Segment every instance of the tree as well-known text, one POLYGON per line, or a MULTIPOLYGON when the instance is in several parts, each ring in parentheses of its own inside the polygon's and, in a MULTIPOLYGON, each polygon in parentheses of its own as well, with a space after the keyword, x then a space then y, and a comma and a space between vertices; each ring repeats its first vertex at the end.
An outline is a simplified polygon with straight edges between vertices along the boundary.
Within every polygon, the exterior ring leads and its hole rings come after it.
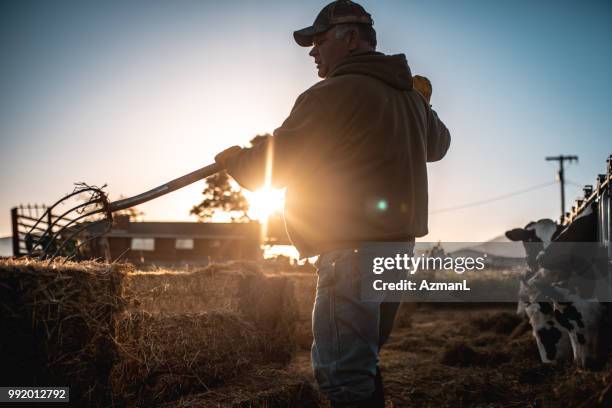
POLYGON ((190 214, 196 215, 200 221, 211 221, 214 215, 218 212, 226 212, 231 214, 232 222, 243 222, 251 220, 247 214, 249 206, 247 201, 240 189, 234 190, 230 183, 230 178, 226 171, 222 171, 206 179, 206 187, 202 193, 205 198, 200 203, 192 207, 190 214))
MULTIPOLYGON (((205 197, 200 203, 192 207, 190 214, 197 216, 200 221, 211 221, 214 215, 218 212, 222 212, 229 213, 231 218, 232 222, 246 222, 251 220, 248 215, 249 205, 240 188, 234 189, 230 183, 230 177, 225 170, 207 178, 206 179, 206 187, 202 193, 205 197)), ((257 144, 268 138, 269 134, 257 135, 249 141, 252 147, 257 144)))

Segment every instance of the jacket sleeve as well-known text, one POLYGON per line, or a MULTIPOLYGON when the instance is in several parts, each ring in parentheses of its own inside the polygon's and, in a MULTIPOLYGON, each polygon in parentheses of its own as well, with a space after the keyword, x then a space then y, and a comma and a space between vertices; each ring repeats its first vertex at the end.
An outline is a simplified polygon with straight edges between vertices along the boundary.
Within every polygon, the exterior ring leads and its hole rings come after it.
POLYGON ((428 109, 430 113, 428 116, 427 151, 427 162, 434 162, 442 159, 445 155, 450 145, 450 135, 449 131, 433 109, 428 109))
POLYGON ((329 114, 316 95, 311 91, 305 91, 297 100, 289 116, 280 127, 275 130, 271 136, 252 147, 244 149, 238 154, 227 161, 226 170, 241 186, 250 190, 255 190, 263 186, 268 178, 273 187, 284 187, 301 174, 306 174, 318 165, 325 155, 331 144, 329 114))

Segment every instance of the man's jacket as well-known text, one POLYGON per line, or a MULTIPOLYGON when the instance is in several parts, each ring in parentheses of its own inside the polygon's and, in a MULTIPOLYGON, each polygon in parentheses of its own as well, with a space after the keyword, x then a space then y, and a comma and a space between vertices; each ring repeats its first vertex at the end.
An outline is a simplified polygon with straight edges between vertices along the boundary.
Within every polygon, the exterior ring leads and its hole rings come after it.
POLYGON ((389 56, 373 52, 346 57, 328 78, 316 84, 299 96, 288 118, 267 140, 230 158, 227 163, 227 171, 243 187, 253 190, 262 186, 266 177, 266 161, 271 164, 267 175, 275 187, 287 187, 284 215, 288 235, 303 257, 310 257, 330 250, 349 247, 372 241, 405 241, 427 234, 428 216, 427 162, 436 161, 444 157, 450 143, 449 131, 419 93, 413 89, 412 76, 404 55, 389 56))

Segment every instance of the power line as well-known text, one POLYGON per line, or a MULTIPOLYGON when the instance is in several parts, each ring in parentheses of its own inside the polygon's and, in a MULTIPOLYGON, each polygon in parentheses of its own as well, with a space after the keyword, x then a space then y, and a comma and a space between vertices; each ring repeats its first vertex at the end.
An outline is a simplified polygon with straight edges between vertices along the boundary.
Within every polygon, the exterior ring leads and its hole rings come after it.
POLYGON ((477 206, 504 199, 511 197, 529 192, 535 190, 550 186, 557 183, 557 181, 549 182, 537 185, 520 190, 487 199, 482 200, 473 202, 451 207, 443 208, 429 212, 430 215, 439 213, 448 212, 471 207, 477 206))
POLYGON ((573 185, 577 187, 583 188, 584 186, 584 184, 581 184, 571 180, 566 179, 566 182, 571 185, 573 185))

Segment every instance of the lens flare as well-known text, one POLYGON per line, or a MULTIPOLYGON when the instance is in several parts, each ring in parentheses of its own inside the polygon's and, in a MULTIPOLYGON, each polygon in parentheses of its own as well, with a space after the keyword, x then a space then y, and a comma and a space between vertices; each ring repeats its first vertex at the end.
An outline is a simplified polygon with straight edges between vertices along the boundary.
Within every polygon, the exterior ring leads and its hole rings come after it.
POLYGON ((259 221, 264 224, 272 214, 276 212, 282 212, 284 204, 285 193, 284 189, 275 189, 268 187, 263 187, 263 188, 254 192, 244 192, 244 194, 249 203, 249 217, 259 221))

